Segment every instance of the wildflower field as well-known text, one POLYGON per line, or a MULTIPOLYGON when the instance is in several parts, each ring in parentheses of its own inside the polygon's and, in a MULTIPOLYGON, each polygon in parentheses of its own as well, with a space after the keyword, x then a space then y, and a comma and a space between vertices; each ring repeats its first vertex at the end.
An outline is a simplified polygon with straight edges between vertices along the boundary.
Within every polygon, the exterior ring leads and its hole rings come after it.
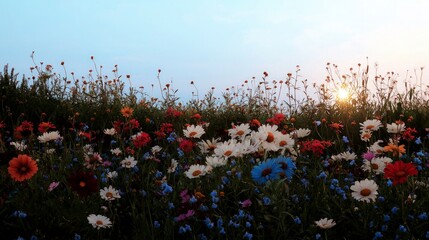
POLYGON ((157 71, 161 97, 156 98, 145 93, 144 88, 133 88, 131 76, 122 77, 115 66, 112 76, 103 76, 98 66, 85 77, 79 78, 67 72, 62 62, 58 68, 63 74, 55 73, 53 66, 40 63, 31 68, 33 76, 20 76, 6 66, 0 76, 1 107, 0 118, 0 239, 343 239, 429 239, 429 87, 424 83, 422 73, 418 72, 411 78, 401 79, 394 73, 378 74, 377 69, 359 65, 342 74, 336 65, 327 64, 327 77, 322 83, 310 85, 299 77, 299 68, 281 80, 272 80, 266 71, 260 77, 244 81, 242 85, 224 90, 220 97, 215 96, 213 87, 202 98, 196 94, 188 102, 181 102, 173 85, 162 83, 161 70, 157 71))

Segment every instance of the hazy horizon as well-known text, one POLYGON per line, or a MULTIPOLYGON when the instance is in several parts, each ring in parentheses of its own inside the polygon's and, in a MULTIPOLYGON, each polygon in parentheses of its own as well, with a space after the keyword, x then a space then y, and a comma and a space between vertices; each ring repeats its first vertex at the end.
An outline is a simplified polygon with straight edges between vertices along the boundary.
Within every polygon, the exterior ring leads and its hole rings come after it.
POLYGON ((0 41, 0 65, 8 64, 18 72, 28 76, 33 65, 30 55, 34 50, 36 63, 42 62, 53 65, 54 71, 62 73, 61 61, 65 62, 68 74, 73 71, 77 77, 86 76, 89 69, 95 69, 89 56, 94 56, 97 65, 102 65, 105 75, 112 76, 111 71, 117 63, 120 75, 130 75, 133 87, 144 86, 147 93, 152 94, 151 85, 155 84, 154 95, 159 96, 157 70, 162 69, 161 78, 164 84, 172 82, 183 99, 189 98, 193 89, 189 82, 194 81, 201 95, 212 87, 216 87, 217 95, 226 88, 233 86, 239 87, 244 81, 255 77, 260 80, 264 71, 269 73, 268 80, 284 80, 289 72, 294 73, 296 64, 301 67, 300 75, 310 83, 324 81, 326 74, 326 62, 336 63, 345 74, 350 67, 356 68, 358 63, 365 65, 367 60, 371 68, 377 62, 382 73, 393 71, 399 73, 399 80, 405 79, 408 69, 412 75, 414 70, 429 64, 429 30, 425 25, 429 20, 429 15, 424 12, 429 6, 429 1, 370 1, 348 2, 331 0, 325 1, 222 1, 188 1, 184 2, 168 1, 157 2, 137 1, 97 1, 41 1, 37 2, 7 1, 3 4, 5 11, 0 17, 4 34, 0 41))

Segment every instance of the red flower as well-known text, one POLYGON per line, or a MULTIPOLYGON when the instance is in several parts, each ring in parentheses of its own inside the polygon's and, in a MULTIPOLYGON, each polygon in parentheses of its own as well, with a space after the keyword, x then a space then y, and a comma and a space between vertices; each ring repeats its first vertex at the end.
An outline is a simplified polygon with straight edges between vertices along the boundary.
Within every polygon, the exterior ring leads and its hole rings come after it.
POLYGON ((166 112, 166 116, 168 117, 172 117, 177 118, 181 116, 182 114, 181 112, 174 109, 170 107, 169 107, 166 112))
POLYGON ((140 148, 145 146, 149 143, 151 139, 149 135, 150 134, 148 134, 144 132, 141 132, 139 133, 133 137, 133 143, 135 148, 140 148))
POLYGON ((169 133, 173 132, 174 128, 173 130, 173 124, 169 123, 162 123, 161 126, 160 131, 167 133, 165 134, 171 134, 169 133))
POLYGON ((407 128, 403 133, 402 138, 406 140, 407 141, 411 141, 416 137, 412 135, 418 132, 417 131, 415 128, 407 128))
POLYGON ((69 177, 68 181, 71 188, 74 191, 81 197, 85 197, 90 195, 98 191, 98 182, 93 173, 91 172, 85 172, 79 171, 74 173, 69 177))
POLYGON ((183 139, 180 141, 179 148, 182 150, 186 153, 187 153, 191 152, 194 146, 194 144, 191 140, 185 139, 183 139))
POLYGON ((43 122, 39 124, 38 127, 38 131, 42 133, 44 133, 51 129, 55 129, 56 128, 55 125, 50 122, 43 122))
POLYGON ((336 133, 340 133, 343 127, 343 125, 339 123, 332 123, 328 125, 331 129, 333 129, 336 133))
POLYGON ((413 176, 418 174, 418 172, 414 164, 410 163, 405 163, 402 161, 395 161, 397 162, 387 164, 384 170, 384 178, 387 178, 393 180, 393 185, 395 185, 403 183, 407 181, 408 177, 409 176, 413 176))
POLYGON ((18 155, 18 157, 13 158, 9 163, 8 171, 11 176, 13 180, 21 182, 30 179, 34 175, 37 173, 38 169, 37 163, 30 156, 26 155, 18 155))
POLYGON ((301 152, 311 152, 315 155, 318 156, 322 155, 326 147, 328 147, 332 145, 332 143, 328 141, 312 140, 311 141, 307 141, 303 142, 301 152))
POLYGON ((271 124, 278 125, 282 123, 285 119, 285 118, 284 114, 280 113, 277 114, 273 117, 266 120, 266 122, 271 124))
POLYGON ((257 127, 261 126, 261 123, 256 119, 252 119, 249 123, 250 126, 253 127, 257 127))

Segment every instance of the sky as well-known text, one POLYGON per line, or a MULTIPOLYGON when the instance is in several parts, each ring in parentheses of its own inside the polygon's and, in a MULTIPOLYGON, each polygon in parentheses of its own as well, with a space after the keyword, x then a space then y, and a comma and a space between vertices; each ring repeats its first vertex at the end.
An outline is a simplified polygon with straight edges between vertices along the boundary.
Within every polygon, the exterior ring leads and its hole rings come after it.
POLYGON ((111 72, 117 63, 121 75, 130 75, 133 88, 143 86, 148 95, 159 96, 157 73, 160 68, 162 84, 169 83, 178 90, 178 96, 185 100, 190 99, 194 88, 189 83, 193 80, 201 95, 214 86, 218 95, 228 87, 241 85, 244 81, 252 78, 261 79, 263 71, 269 73, 269 80, 282 80, 299 65, 301 78, 312 82, 322 82, 326 76, 326 62, 335 63, 344 72, 360 63, 378 64, 382 72, 393 71, 405 78, 407 70, 413 71, 429 64, 429 13, 429 1, 419 0, 400 1, 396 0, 365 0, 355 1, 333 0, 304 0, 300 1, 274 0, 210 0, 161 0, 157 1, 133 0, 85 0, 42 0, 38 1, 24 0, 4 0, 2 4, 0 50, 0 65, 8 65, 21 74, 30 75, 30 67, 34 65, 30 56, 34 50, 36 63, 42 62, 53 65, 55 71, 62 73, 60 63, 64 61, 68 73, 74 72, 76 76, 86 76, 89 69, 95 69, 90 57, 94 56, 95 63, 102 66, 107 75, 113 76, 111 72))

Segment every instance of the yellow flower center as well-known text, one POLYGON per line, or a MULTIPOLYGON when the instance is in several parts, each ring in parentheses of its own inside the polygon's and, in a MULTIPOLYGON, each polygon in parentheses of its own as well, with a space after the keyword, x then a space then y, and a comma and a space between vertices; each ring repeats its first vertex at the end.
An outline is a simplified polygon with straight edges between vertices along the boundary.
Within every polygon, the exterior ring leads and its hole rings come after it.
POLYGON ((360 192, 361 195, 367 197, 365 196, 369 196, 371 194, 371 190, 370 190, 366 188, 364 190, 363 188, 360 192))
POLYGON ((270 143, 274 141, 274 134, 270 132, 268 132, 266 140, 269 144, 270 143))
POLYGON ((196 170, 192 173, 193 174, 191 175, 195 177, 198 176, 202 174, 202 171, 200 170, 196 170))
POLYGON ((239 132, 238 130, 236 134, 240 136, 244 134, 244 131, 243 130, 239 130, 239 132))
POLYGON ((225 157, 226 156, 230 156, 232 153, 232 151, 230 150, 228 150, 224 152, 225 157))

